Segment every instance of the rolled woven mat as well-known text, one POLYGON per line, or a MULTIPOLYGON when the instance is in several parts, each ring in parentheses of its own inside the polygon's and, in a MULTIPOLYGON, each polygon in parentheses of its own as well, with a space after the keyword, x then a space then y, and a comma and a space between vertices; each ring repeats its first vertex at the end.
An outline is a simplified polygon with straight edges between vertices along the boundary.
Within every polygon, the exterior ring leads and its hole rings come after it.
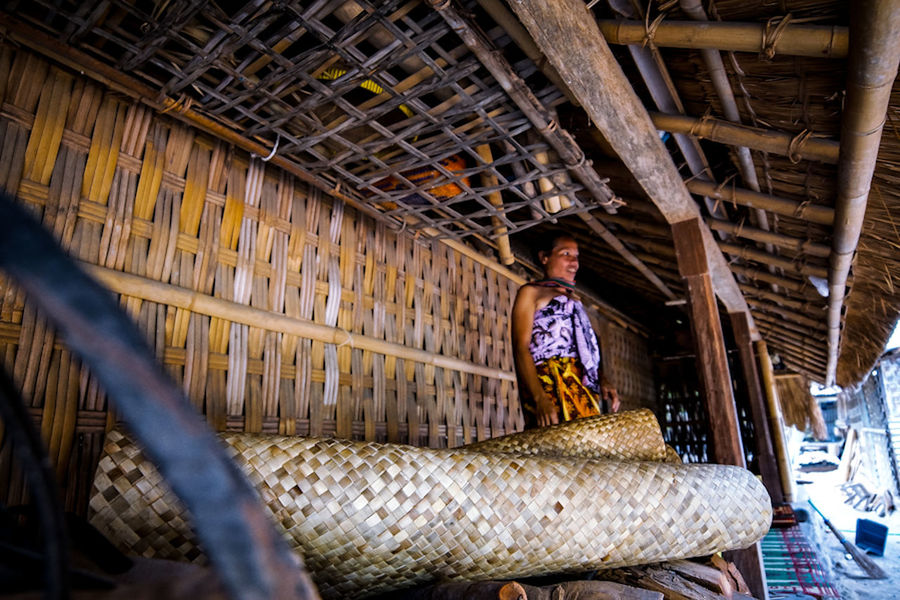
MULTIPOLYGON (((659 462, 632 462, 485 453, 459 449, 432 449, 334 439, 226 434, 222 437, 237 463, 259 490, 265 503, 302 557, 323 598, 363 596, 440 580, 506 579, 639 564, 704 555, 749 545, 765 535, 771 519, 771 505, 765 488, 745 469, 718 465, 675 465, 659 462)), ((92 523, 126 552, 152 557, 195 560, 200 556, 183 510, 134 443, 115 430, 109 434, 91 497, 92 523)))
POLYGON ((666 457, 666 448, 658 422, 653 412, 648 409, 639 409, 619 413, 579 419, 543 428, 528 430, 467 445, 463 449, 490 452, 510 452, 527 455, 554 455, 601 459, 663 461, 666 457))

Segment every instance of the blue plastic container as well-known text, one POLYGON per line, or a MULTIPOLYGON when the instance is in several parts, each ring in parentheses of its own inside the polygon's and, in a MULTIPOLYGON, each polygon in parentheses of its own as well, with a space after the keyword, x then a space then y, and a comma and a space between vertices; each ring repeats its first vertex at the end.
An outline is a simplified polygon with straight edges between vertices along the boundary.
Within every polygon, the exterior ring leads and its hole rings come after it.
POLYGON ((859 548, 871 554, 878 556, 883 556, 888 532, 888 527, 882 524, 866 519, 857 519, 855 543, 859 548))

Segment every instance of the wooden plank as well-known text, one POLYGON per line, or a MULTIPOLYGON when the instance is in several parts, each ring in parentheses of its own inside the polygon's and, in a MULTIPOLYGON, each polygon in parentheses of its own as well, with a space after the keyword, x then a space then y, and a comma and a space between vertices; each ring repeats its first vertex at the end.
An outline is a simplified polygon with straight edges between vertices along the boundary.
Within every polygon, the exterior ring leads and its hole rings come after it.
POLYGON ((714 455, 717 462, 745 467, 745 463, 735 404, 732 393, 731 380, 718 309, 713 292, 707 265, 706 251, 701 232, 701 220, 697 217, 671 225, 680 272, 685 281, 691 318, 699 378, 708 413, 714 455))

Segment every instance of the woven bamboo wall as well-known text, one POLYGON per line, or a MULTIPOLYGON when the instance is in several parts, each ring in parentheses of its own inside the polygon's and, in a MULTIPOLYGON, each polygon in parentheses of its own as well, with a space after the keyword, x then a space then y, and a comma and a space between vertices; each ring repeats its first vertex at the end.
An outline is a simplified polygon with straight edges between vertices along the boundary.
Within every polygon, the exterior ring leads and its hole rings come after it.
MULTIPOLYGON (((441 243, 394 232, 224 144, 200 136, 167 115, 159 116, 23 51, 2 47, 0 54, 0 186, 17 193, 74 256, 88 263, 137 276, 138 292, 120 297, 162 362, 215 429, 333 435, 435 446, 452 446, 521 429, 522 418, 514 388, 507 319, 517 284, 441 243), (327 343, 179 307, 164 299, 172 285, 224 301, 259 309, 258 314, 290 317, 332 327, 341 343, 327 343), (469 363, 472 373, 352 347, 365 337, 469 363)), ((109 415, 104 394, 26 299, 4 280, 0 280, 0 357, 22 391, 41 430, 71 508, 82 507, 109 415)), ((15 463, 5 448, 0 461, 0 490, 7 490, 5 501, 14 504, 25 497, 15 463)))

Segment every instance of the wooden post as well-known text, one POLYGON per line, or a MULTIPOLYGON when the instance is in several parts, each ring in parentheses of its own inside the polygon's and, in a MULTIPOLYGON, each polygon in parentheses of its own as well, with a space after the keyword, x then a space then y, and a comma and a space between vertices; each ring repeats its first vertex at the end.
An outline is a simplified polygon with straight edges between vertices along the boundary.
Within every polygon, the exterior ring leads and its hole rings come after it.
POLYGON ((719 313, 712 287, 699 217, 690 219, 672 224, 672 231, 679 269, 686 286, 697 358, 697 367, 703 394, 707 404, 713 453, 717 463, 746 467, 738 424, 719 313))
POLYGON ((774 504, 783 504, 783 492, 772 444, 764 396, 755 359, 748 317, 747 313, 729 313, 742 369, 748 390, 749 401, 755 430, 760 474, 774 504))

